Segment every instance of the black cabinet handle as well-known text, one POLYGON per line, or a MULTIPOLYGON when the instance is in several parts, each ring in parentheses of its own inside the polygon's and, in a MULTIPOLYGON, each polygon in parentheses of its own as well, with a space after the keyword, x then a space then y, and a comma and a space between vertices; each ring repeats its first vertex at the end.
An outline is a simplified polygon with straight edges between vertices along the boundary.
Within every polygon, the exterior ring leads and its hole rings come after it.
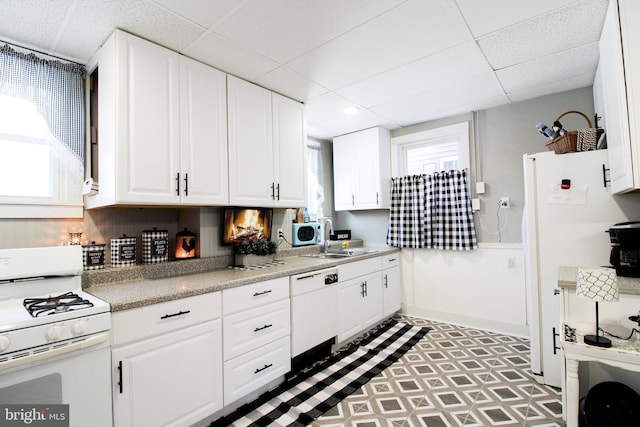
POLYGON ((177 173, 176 176, 176 195, 179 196, 180 196, 180 173, 177 173))
POLYGON ((386 273, 384 276, 384 284, 385 288, 388 288, 388 276, 386 273))
POLYGON ((122 381, 123 376, 122 361, 120 361, 119 360, 117 370, 118 368, 118 380, 117 384, 119 387, 119 393, 122 394, 123 394, 123 379, 122 381))
POLYGON ((188 196, 188 173, 185 173, 184 183, 185 187, 185 196, 188 196))
POLYGON ((262 368, 259 368, 255 370, 254 374, 258 374, 260 372, 273 366, 273 364, 264 364, 266 365, 262 368))
POLYGON ((610 178, 609 181, 606 176, 606 174, 609 170, 610 172, 610 168, 606 168, 605 164, 602 164, 603 183, 604 187, 607 188, 607 183, 609 183, 611 182, 610 178))
POLYGON ((303 280, 315 277, 321 274, 322 273, 314 273, 316 274, 311 274, 303 276, 297 277, 296 280, 303 280))
POLYGON ((556 355, 557 353, 556 349, 557 350, 560 350, 560 347, 557 346, 556 337, 558 337, 560 335, 556 333, 556 328, 554 327, 552 328, 553 340, 553 354, 556 355))
POLYGON ((254 297, 270 293, 271 292, 273 291, 271 290, 264 290, 266 291, 258 292, 253 294, 254 297))
POLYGON ((264 326, 255 328, 254 331, 255 332, 256 332, 269 328, 273 326, 272 324, 265 324, 264 326))
POLYGON ((161 320, 178 316, 184 315, 190 313, 190 310, 186 310, 188 311, 181 311, 177 313, 170 314, 166 314, 160 317, 161 320))
POLYGON ((277 187, 276 200, 280 200, 280 185, 278 182, 277 187))
POLYGON ((271 196, 272 200, 275 200, 275 184, 276 183, 272 182, 271 187, 271 196))

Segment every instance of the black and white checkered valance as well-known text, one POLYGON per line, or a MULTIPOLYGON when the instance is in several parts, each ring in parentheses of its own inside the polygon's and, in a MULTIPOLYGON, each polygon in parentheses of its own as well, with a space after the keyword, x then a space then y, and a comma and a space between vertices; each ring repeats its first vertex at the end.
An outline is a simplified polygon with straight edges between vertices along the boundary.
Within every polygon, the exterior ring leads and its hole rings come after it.
POLYGON ((60 143, 79 160, 80 165, 84 164, 85 152, 85 127, 84 78, 86 71, 83 65, 71 63, 63 63, 59 61, 42 59, 33 53, 26 54, 13 49, 8 45, 2 45, 0 49, 0 94, 23 99, 34 105, 46 122, 51 132, 60 143))
POLYGON ((403 248, 431 248, 447 250, 470 250, 477 249, 477 241, 466 179, 467 170, 458 171, 451 170, 427 175, 417 175, 392 178, 390 219, 387 237, 387 245, 403 248))

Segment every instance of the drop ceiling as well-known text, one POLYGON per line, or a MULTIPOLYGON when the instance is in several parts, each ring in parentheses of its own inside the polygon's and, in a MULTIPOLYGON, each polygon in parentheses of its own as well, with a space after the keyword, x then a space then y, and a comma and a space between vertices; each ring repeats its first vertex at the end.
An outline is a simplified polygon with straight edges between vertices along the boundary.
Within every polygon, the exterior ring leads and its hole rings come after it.
POLYGON ((440 118, 493 107, 592 85, 598 58, 598 43, 609 0, 196 0, 3 0, 0 18, 0 39, 85 64, 116 27, 307 104, 308 136, 323 139, 375 126, 393 129, 440 118), (357 113, 345 116, 343 109, 348 106, 358 107, 357 113))

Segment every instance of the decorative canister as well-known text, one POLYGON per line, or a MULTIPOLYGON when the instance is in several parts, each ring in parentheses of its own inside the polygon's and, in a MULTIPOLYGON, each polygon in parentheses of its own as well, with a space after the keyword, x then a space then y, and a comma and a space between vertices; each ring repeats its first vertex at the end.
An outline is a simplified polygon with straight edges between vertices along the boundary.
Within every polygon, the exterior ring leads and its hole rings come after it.
POLYGON ((184 230, 176 234, 176 241, 175 254, 176 260, 185 259, 190 259, 196 257, 197 242, 197 236, 186 228, 184 230))
POLYGON ((158 230, 154 226, 154 230, 146 230, 142 231, 142 262, 146 264, 156 263, 160 263, 168 261, 168 230, 158 230))
POLYGON ((105 264, 105 244, 96 244, 94 240, 90 244, 82 245, 83 257, 83 267, 84 271, 103 269, 105 264))
POLYGON ((121 237, 111 239, 110 251, 111 257, 111 267, 124 267, 136 265, 136 237, 127 237, 126 234, 121 237))

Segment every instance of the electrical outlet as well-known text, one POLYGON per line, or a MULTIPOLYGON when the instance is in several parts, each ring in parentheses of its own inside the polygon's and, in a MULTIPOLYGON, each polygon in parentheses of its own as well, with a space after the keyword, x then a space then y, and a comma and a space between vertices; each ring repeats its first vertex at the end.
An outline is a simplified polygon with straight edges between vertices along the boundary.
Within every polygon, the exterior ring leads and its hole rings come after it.
POLYGON ((505 209, 510 208, 510 204, 509 197, 501 197, 499 201, 500 208, 504 208, 505 209))
POLYGON ((283 229, 279 228, 278 227, 277 232, 278 238, 284 238, 283 229))

